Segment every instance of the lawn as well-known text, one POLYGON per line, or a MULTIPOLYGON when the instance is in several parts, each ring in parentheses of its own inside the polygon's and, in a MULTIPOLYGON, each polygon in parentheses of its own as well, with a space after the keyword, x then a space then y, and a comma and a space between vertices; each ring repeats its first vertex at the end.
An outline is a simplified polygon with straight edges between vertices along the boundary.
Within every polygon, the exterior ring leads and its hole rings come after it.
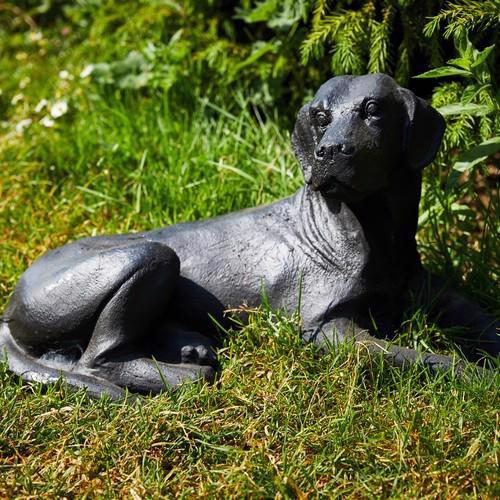
MULTIPOLYGON (((215 386, 200 383, 133 403, 90 399, 83 391, 70 392, 63 382, 47 387, 22 382, 0 366, 0 497, 121 496, 136 498, 166 496, 251 497, 464 497, 499 498, 500 374, 463 381, 448 373, 434 378, 418 367, 402 373, 348 345, 324 355, 299 340, 298 319, 264 307, 251 313, 248 327, 230 332, 219 354, 222 370, 215 386)), ((87 65, 114 52, 108 40, 65 34, 63 26, 35 29, 29 25, 7 34, 2 30, 2 58, 0 62, 0 166, 0 311, 4 307, 20 275, 38 254, 83 236, 146 230, 182 221, 196 220, 272 201, 292 193, 302 184, 299 167, 291 151, 289 134, 296 111, 254 106, 243 88, 221 89, 219 100, 200 94, 189 99, 157 88, 137 91, 97 85, 84 73, 87 65)), ((427 176, 419 244, 428 268, 452 274, 472 296, 493 313, 499 310, 494 260, 497 244, 498 191, 487 191, 488 204, 462 206, 462 210, 473 210, 479 226, 465 234, 451 195, 441 195, 440 165, 427 176), (426 200, 440 198, 443 210, 431 211, 426 200)), ((450 336, 427 321, 424 312, 416 312, 401 328, 400 344, 442 352, 453 352, 450 336)), ((464 189, 461 199, 472 195, 464 189)))

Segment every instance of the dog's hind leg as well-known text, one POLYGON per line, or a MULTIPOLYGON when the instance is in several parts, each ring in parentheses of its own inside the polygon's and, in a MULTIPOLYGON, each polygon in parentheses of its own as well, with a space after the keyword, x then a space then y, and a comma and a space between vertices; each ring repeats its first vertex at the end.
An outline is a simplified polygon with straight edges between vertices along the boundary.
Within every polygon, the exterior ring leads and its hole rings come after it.
POLYGON ((110 393, 109 387, 127 387, 132 391, 157 392, 166 386, 176 387, 182 380, 211 375, 210 370, 189 365, 168 365, 155 362, 147 348, 157 322, 168 314, 169 300, 177 284, 179 272, 179 259, 173 250, 166 245, 133 236, 89 238, 67 245, 46 254, 36 261, 23 275, 16 288, 6 311, 4 320, 8 327, 8 335, 3 335, 10 368, 19 375, 42 381, 53 380, 57 373, 65 375, 70 385, 91 385, 97 390, 100 385, 103 393, 110 393))
POLYGON ((147 393, 157 393, 166 388, 175 388, 185 381, 203 378, 211 381, 215 375, 212 366, 200 366, 195 364, 165 363, 151 357, 149 346, 157 320, 162 319, 167 307, 167 299, 171 293, 173 276, 171 270, 163 268, 161 261, 156 265, 146 264, 123 283, 107 303, 99 315, 89 343, 78 364, 78 370, 86 371, 111 381, 134 392, 147 393))

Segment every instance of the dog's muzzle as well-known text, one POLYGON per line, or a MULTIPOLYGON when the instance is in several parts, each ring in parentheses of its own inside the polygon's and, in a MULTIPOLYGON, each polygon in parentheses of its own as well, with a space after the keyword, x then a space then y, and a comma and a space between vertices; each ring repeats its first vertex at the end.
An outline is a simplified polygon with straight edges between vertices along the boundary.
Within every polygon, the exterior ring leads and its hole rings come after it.
POLYGON ((352 193, 356 191, 346 184, 340 181, 335 177, 331 175, 325 178, 312 178, 311 182, 311 186, 314 191, 318 191, 327 194, 352 193))

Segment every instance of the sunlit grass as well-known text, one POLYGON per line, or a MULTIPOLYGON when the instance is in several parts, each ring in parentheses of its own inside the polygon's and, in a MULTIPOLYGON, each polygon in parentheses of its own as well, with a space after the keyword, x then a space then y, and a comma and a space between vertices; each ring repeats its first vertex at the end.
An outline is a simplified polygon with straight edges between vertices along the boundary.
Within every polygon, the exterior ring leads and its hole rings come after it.
POLYGON ((306 494, 372 496, 452 496, 470 494, 495 495, 498 472, 498 379, 473 379, 465 384, 449 377, 432 378, 418 369, 405 373, 371 360, 350 345, 320 357, 313 346, 300 343, 295 322, 266 310, 253 314, 249 325, 243 332, 234 333, 219 354, 223 370, 216 386, 194 385, 131 405, 88 400, 82 392, 69 393, 64 386, 50 388, 46 391, 17 384, 6 371, 1 372, 0 404, 6 416, 0 423, 1 476, 0 487, 4 494, 91 495, 210 495, 301 496, 306 494))

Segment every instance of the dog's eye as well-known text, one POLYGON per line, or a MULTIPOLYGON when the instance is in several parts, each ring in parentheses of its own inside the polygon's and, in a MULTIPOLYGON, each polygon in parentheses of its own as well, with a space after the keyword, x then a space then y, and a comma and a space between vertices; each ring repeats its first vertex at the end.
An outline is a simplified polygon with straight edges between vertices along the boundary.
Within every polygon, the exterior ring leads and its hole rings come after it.
POLYGON ((378 116, 380 111, 379 105, 374 101, 368 101, 365 106, 365 113, 367 117, 369 117, 378 116))
POLYGON ((315 114, 315 118, 318 125, 322 127, 326 126, 330 123, 331 119, 329 115, 326 112, 320 111, 315 114))

